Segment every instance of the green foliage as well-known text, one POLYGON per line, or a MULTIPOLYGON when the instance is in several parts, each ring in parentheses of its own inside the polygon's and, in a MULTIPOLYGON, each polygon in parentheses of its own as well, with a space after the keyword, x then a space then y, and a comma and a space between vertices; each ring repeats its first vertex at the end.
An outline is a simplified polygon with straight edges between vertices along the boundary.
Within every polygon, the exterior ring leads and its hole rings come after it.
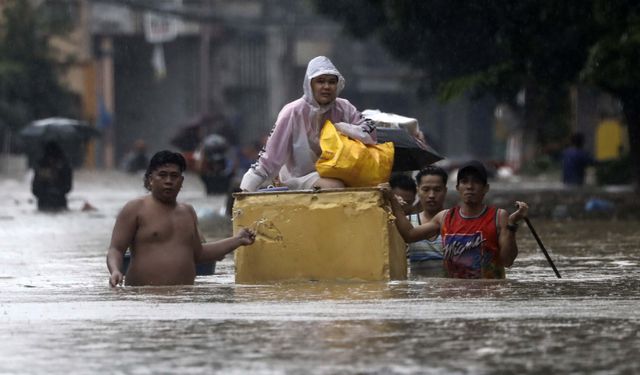
POLYGON ((491 93, 499 99, 510 98, 520 89, 534 85, 544 90, 563 89, 581 79, 614 93, 637 91, 640 85, 640 3, 636 0, 615 0, 566 1, 544 0, 486 0, 482 1, 452 0, 415 1, 411 0, 315 0, 316 7, 331 18, 343 23, 349 32, 358 37, 375 36, 396 56, 424 72, 425 84, 442 99, 450 99, 465 92, 491 93))
POLYGON ((599 31, 599 37, 589 50, 588 58, 581 74, 582 78, 615 93, 640 86, 640 29, 640 2, 623 0, 617 1, 610 1, 596 0, 594 8, 595 18, 595 26, 599 31))
POLYGON ((472 92, 481 93, 491 88, 496 87, 504 76, 512 73, 512 66, 508 63, 504 63, 499 65, 490 67, 485 71, 479 71, 471 74, 453 78, 445 82, 441 83, 437 90, 439 99, 445 102, 460 96, 467 92, 472 92))
POLYGON ((315 3, 320 11, 343 23, 348 31, 357 36, 376 36, 393 54, 425 72, 426 84, 442 98, 449 99, 468 90, 492 94, 501 99, 514 97, 517 91, 533 82, 539 86, 561 87, 576 79, 586 56, 593 33, 590 29, 592 18, 590 8, 581 2, 561 2, 550 0, 489 0, 485 1, 447 0, 414 1, 410 0, 335 0, 330 2, 319 0, 315 3))
POLYGON ((423 85, 438 93, 441 99, 447 100, 463 93, 491 94, 499 100, 511 102, 518 90, 526 89, 525 126, 536 133, 538 144, 552 141, 568 131, 568 103, 562 97, 569 86, 582 81, 592 84, 616 96, 621 102, 628 126, 631 162, 629 166, 632 170, 640 193, 640 3, 636 0, 597 0, 575 1, 539 0, 431 0, 427 1, 407 0, 316 0, 317 9, 344 24, 347 30, 359 37, 375 36, 396 56, 408 62, 423 73, 423 85))
MULTIPOLYGON (((76 113, 77 101, 74 95, 63 86, 57 78, 62 68, 60 63, 56 62, 49 44, 49 38, 52 31, 49 27, 42 8, 33 8, 30 1, 11 0, 6 2, 2 18, 2 32, 0 32, 0 119, 12 129, 17 130, 33 119, 54 116, 71 116, 76 113)), ((56 23, 56 28, 61 27, 56 23)))

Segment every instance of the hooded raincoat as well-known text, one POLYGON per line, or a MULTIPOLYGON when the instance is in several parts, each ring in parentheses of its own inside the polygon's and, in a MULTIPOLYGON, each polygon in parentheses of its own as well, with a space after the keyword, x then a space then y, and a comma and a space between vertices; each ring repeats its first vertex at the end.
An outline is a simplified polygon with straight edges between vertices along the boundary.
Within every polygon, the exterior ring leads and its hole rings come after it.
POLYGON ((311 85, 311 80, 316 77, 327 74, 338 76, 337 96, 345 86, 345 80, 329 59, 323 56, 318 56, 309 62, 304 79, 302 97, 284 106, 277 118, 275 125, 263 151, 260 155, 258 160, 244 175, 240 186, 242 190, 255 191, 266 181, 278 176, 281 182, 293 190, 310 189, 320 177, 316 171, 315 164, 321 153, 319 142, 320 131, 326 120, 330 120, 334 123, 341 122, 356 125, 362 124, 365 120, 360 113, 348 100, 339 98, 326 105, 320 105, 314 98, 311 85))

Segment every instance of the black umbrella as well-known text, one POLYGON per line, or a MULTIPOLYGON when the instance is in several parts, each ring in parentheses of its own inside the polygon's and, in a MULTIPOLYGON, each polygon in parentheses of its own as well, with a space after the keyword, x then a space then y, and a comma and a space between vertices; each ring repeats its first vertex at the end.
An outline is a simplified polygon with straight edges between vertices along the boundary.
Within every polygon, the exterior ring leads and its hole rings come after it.
POLYGON ((391 128, 387 128, 377 127, 377 139, 378 143, 393 142, 395 151, 394 154, 394 162, 392 171, 408 171, 417 170, 443 159, 441 155, 430 146, 418 139, 412 136, 405 129, 391 128))
POLYGON ((46 142, 56 142, 63 149, 68 158, 70 158, 73 166, 80 166, 84 160, 85 148, 86 142, 93 137, 100 137, 100 131, 86 123, 78 120, 65 118, 48 118, 40 120, 34 121, 22 129, 19 133, 23 141, 26 153, 29 158, 29 163, 32 167, 34 163, 42 154, 42 148, 46 142))
POLYGON ((66 118, 49 118, 35 121, 22 129, 19 134, 24 138, 28 140, 35 140, 43 142, 50 141, 57 141, 61 142, 72 141, 86 141, 93 137, 100 137, 100 131, 85 122, 66 118))

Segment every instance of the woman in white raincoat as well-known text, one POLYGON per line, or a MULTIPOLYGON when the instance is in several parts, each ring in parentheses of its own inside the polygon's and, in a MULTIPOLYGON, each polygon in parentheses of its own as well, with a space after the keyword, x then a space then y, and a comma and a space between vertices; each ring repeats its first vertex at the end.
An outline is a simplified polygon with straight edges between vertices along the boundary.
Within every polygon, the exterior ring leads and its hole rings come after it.
POLYGON ((346 186, 339 180, 319 177, 314 165, 321 154, 319 143, 320 130, 327 119, 335 124, 339 123, 338 128, 351 128, 348 135, 359 134, 375 141, 375 128, 367 123, 360 113, 348 100, 337 97, 345 86, 344 78, 327 57, 319 56, 309 61, 303 84, 304 93, 302 97, 284 106, 279 114, 272 132, 258 160, 244 175, 240 185, 242 191, 255 191, 267 181, 279 176, 280 181, 290 189, 295 190, 318 188, 338 188, 346 186))

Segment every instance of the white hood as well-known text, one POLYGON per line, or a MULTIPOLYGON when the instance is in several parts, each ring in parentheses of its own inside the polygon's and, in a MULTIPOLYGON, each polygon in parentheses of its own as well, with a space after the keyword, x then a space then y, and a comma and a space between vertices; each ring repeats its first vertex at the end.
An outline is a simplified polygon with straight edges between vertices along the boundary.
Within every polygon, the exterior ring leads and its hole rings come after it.
POLYGON ((321 109, 321 113, 325 111, 333 104, 333 102, 321 107, 314 98, 311 86, 311 80, 316 77, 326 74, 334 75, 338 77, 337 95, 338 97, 345 86, 345 80, 344 78, 328 58, 324 56, 318 56, 309 61, 304 79, 303 86, 304 98, 306 102, 316 108, 321 109))

